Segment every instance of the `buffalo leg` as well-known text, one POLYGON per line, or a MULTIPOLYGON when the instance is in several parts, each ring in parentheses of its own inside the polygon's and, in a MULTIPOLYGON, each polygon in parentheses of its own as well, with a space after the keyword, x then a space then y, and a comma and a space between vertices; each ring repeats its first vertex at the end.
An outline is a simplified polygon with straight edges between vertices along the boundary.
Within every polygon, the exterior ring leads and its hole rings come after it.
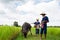
POLYGON ((31 29, 30 31, 31 36, 32 34, 31 29))
POLYGON ((27 37, 27 33, 24 33, 24 37, 26 38, 27 37))

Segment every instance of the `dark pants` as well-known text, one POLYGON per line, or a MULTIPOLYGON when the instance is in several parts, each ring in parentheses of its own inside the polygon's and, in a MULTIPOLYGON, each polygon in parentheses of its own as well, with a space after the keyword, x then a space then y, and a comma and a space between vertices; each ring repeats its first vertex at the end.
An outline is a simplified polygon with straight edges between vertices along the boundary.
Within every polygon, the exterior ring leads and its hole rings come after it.
POLYGON ((40 34, 44 34, 42 33, 47 34, 47 28, 41 28, 41 30, 40 34))
POLYGON ((36 29, 36 34, 39 34, 39 29, 36 29))
POLYGON ((42 33, 47 34, 47 24, 44 24, 44 28, 41 28, 41 30, 40 34, 44 34, 42 33))

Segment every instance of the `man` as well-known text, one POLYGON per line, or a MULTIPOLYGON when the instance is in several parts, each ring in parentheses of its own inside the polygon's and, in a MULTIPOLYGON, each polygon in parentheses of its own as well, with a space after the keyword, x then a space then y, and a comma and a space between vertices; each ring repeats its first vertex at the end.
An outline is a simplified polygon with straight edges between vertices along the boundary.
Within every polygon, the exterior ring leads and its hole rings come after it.
POLYGON ((36 29, 36 33, 38 36, 39 32, 39 28, 40 24, 39 19, 36 19, 36 22, 34 22, 34 26, 36 29))
POLYGON ((42 15, 43 19, 42 17, 41 23, 42 27, 41 26, 41 31, 40 35, 41 33, 40 40, 42 40, 42 35, 44 32, 44 36, 46 40, 47 28, 47 24, 49 21, 48 17, 44 15, 47 15, 44 13, 39 14, 42 15))

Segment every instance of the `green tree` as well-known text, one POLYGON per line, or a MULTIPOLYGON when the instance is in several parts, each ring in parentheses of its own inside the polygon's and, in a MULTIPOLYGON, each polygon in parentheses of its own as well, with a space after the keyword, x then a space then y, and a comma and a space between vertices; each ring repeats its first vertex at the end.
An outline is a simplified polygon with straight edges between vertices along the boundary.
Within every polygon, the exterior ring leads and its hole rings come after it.
POLYGON ((18 22, 16 20, 14 23, 14 26, 18 27, 18 22))

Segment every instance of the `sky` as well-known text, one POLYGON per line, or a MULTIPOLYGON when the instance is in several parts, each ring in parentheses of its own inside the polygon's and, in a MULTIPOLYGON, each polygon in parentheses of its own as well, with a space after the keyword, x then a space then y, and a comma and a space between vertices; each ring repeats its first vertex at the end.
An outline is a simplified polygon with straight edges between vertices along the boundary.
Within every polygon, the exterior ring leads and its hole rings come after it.
POLYGON ((40 19, 38 20, 41 21, 42 17, 40 14, 43 12, 47 14, 48 15, 45 15, 49 17, 49 21, 48 26, 60 26, 60 0, 0 0, 0 25, 3 25, 1 24, 6 25, 6 24, 9 25, 13 25, 13 22, 16 21, 17 21, 19 25, 21 25, 25 22, 32 23, 36 21, 36 19, 40 19))

